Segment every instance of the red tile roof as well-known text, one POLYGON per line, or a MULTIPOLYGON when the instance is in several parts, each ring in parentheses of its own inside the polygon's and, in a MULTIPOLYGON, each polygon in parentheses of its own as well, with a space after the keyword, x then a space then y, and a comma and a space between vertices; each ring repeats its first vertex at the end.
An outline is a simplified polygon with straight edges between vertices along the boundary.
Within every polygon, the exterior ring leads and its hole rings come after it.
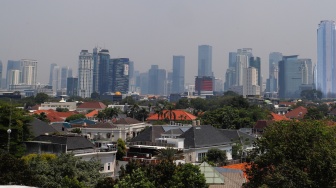
POLYGON ((238 170, 242 170, 244 173, 245 178, 247 178, 246 169, 250 167, 246 164, 248 163, 237 163, 239 164, 235 164, 224 166, 221 167, 223 168, 234 169, 238 170))
POLYGON ((79 109, 105 109, 106 107, 106 105, 101 102, 85 102, 81 104, 76 108, 79 109))
POLYGON ((41 114, 43 112, 45 113, 50 122, 64 122, 66 118, 72 115, 77 114, 79 113, 75 111, 62 112, 58 112, 54 110, 50 109, 48 110, 37 110, 33 113, 36 114, 41 114))
POLYGON ((303 118, 307 112, 307 108, 300 106, 290 111, 285 114, 286 117, 292 119, 303 119, 303 118))
MULTIPOLYGON (((189 121, 196 120, 197 117, 183 110, 173 110, 173 113, 175 113, 175 119, 171 119, 176 121, 180 120, 184 120, 189 121)), ((152 121, 168 119, 170 118, 168 114, 169 113, 168 110, 164 110, 163 112, 163 116, 160 116, 158 120, 158 115, 157 113, 152 115, 145 120, 150 121, 152 121), (165 116, 166 111, 167 113, 165 116)), ((173 116, 172 118, 174 118, 173 116)))
POLYGON ((278 121, 287 120, 291 120, 285 116, 281 115, 271 112, 273 122, 274 121, 278 121))
POLYGON ((273 121, 267 120, 258 120, 254 126, 253 128, 256 129, 263 129, 269 125, 273 123, 273 121))

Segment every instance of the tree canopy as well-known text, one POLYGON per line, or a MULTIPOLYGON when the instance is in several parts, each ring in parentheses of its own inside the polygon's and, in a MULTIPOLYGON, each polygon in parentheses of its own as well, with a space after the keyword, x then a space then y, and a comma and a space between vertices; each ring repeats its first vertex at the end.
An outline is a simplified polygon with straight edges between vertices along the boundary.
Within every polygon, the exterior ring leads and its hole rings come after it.
POLYGON ((268 126, 261 138, 256 141, 256 147, 250 155, 250 161, 247 168, 247 174, 249 181, 244 187, 311 187, 336 187, 336 128, 327 125, 321 121, 282 121, 268 126))
POLYGON ((68 122, 79 119, 85 118, 87 117, 83 114, 75 114, 73 115, 72 115, 66 118, 65 121, 68 122))

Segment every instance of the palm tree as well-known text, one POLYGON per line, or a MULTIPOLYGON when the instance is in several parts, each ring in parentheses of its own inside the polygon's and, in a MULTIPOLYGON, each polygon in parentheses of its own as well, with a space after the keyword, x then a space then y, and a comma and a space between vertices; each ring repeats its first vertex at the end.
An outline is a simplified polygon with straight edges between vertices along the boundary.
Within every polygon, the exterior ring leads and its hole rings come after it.
POLYGON ((144 123, 144 120, 148 117, 149 113, 146 109, 142 107, 139 111, 139 115, 138 113, 139 116, 142 120, 144 123))
POLYGON ((176 113, 174 112, 175 108, 174 106, 170 104, 170 105, 167 106, 167 110, 164 115, 166 118, 168 114, 168 116, 170 121, 174 118, 174 122, 176 119, 176 113))
POLYGON ((158 114, 158 120, 161 119, 159 118, 163 116, 163 112, 165 108, 159 104, 157 102, 157 104, 154 109, 155 113, 158 114))
POLYGON ((112 108, 108 108, 104 109, 104 112, 107 118, 112 118, 110 119, 114 118, 117 118, 119 114, 120 112, 121 114, 121 110, 118 108, 114 107, 112 108))
POLYGON ((172 162, 175 160, 183 158, 183 157, 180 152, 176 149, 169 147, 164 149, 160 149, 156 152, 158 153, 157 157, 161 160, 166 160, 172 162))
POLYGON ((135 104, 131 107, 130 112, 132 114, 132 118, 135 118, 135 116, 138 112, 140 108, 138 104, 135 104))

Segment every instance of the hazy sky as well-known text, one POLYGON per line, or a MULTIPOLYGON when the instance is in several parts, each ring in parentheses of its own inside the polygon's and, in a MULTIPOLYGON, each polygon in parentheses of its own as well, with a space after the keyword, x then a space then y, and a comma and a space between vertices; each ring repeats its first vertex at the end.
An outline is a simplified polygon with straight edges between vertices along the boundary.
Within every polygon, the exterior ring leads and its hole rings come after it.
POLYGON ((55 63, 72 67, 77 75, 78 55, 82 49, 87 49, 92 52, 93 47, 98 46, 109 49, 111 57, 127 57, 134 61, 135 69, 144 72, 148 70, 152 64, 158 64, 160 68, 172 70, 172 55, 184 55, 186 59, 186 81, 192 83, 197 71, 197 53, 198 45, 207 44, 213 46, 213 69, 216 77, 223 78, 228 65, 228 53, 244 47, 252 48, 254 56, 260 56, 262 61, 262 73, 265 80, 268 75, 268 53, 278 51, 286 55, 298 54, 303 58, 310 58, 316 63, 316 29, 321 20, 336 20, 336 0, 191 0, 187 1, 181 0, 122 0, 118 1, 112 0, 101 1, 97 0, 28 0, 1 0, 0 5, 0 57, 6 69, 7 60, 17 60, 25 58, 38 60, 38 82, 48 83, 50 63, 55 63))

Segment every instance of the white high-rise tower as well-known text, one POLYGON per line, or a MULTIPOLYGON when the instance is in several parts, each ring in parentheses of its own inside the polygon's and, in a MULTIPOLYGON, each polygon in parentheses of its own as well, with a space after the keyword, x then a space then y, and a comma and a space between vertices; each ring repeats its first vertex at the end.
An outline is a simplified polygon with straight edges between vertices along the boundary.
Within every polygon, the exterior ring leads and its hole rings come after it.
POLYGON ((82 50, 80 53, 79 57, 78 66, 78 96, 79 96, 83 98, 90 98, 93 91, 93 58, 92 53, 89 53, 88 50, 82 50))

